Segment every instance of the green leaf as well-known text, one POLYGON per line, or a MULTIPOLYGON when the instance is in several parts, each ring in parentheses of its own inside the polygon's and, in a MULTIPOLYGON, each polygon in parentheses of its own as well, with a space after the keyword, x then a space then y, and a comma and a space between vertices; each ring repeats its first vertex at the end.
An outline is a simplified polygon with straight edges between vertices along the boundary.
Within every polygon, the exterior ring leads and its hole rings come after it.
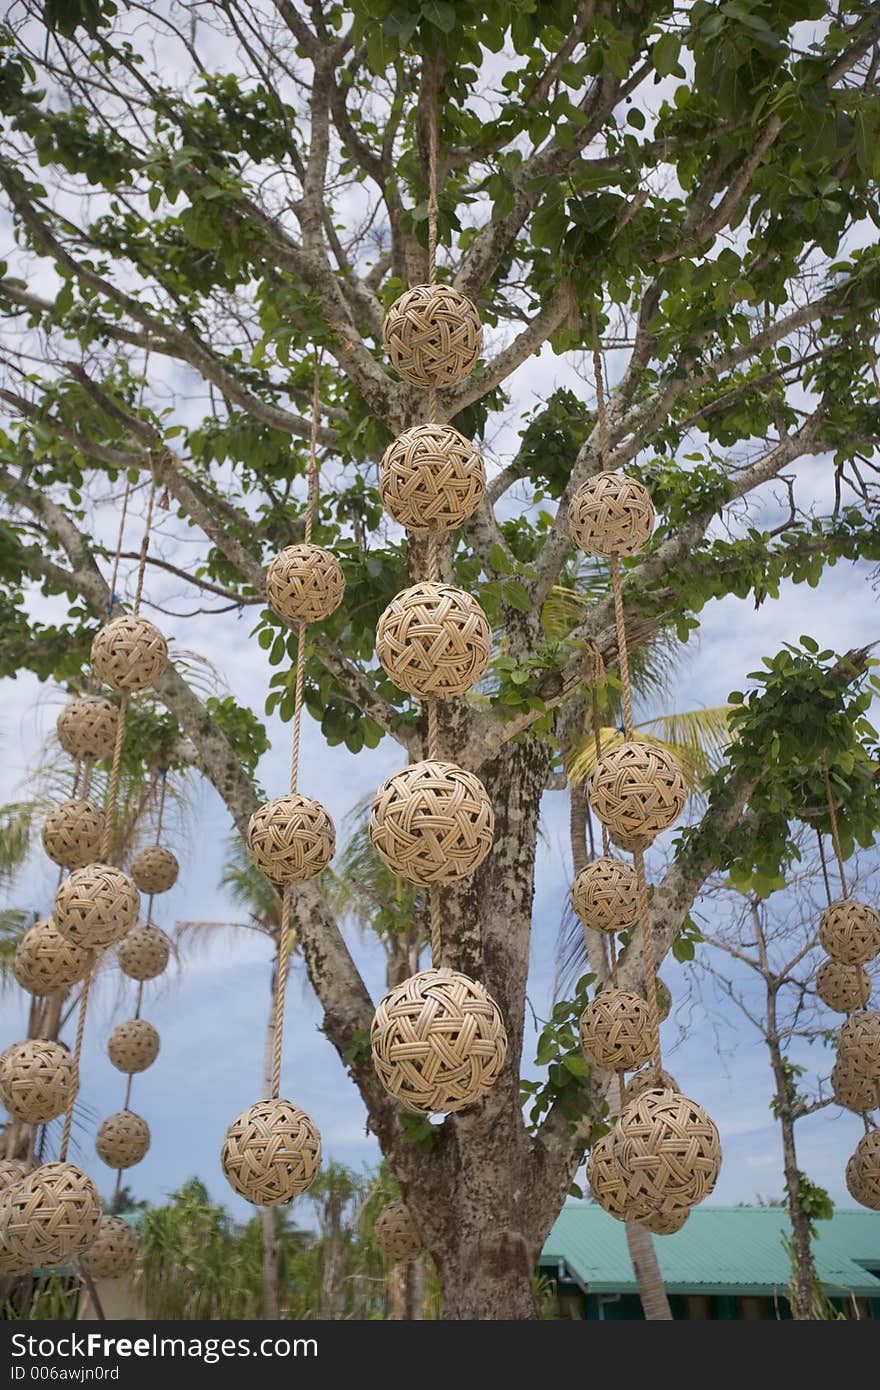
POLYGON ((664 34, 655 44, 651 55, 653 67, 658 76, 663 77, 671 75, 678 69, 681 45, 681 39, 676 34, 664 34))

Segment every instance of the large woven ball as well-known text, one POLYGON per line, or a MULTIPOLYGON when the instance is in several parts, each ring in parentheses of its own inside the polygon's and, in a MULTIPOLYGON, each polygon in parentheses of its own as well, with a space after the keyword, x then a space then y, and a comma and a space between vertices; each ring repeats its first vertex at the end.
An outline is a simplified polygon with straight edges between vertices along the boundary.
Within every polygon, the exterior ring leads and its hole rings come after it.
POLYGON ((266 1099, 256 1103, 237 1116, 226 1132, 221 1152, 221 1165, 226 1178, 236 1192, 254 1205, 273 1206, 289 1201, 310 1187, 322 1163, 320 1134, 309 1116, 292 1102, 282 1099, 266 1099))
POLYGON ((371 1028, 372 1057, 380 1080, 388 1093, 411 1110, 440 1113, 460 1110, 478 1101, 495 1082, 506 1058, 507 1036, 498 1006, 482 985, 455 971, 432 967, 413 976, 389 992, 378 1005, 371 1028))
POLYGON ((131 877, 115 867, 101 864, 93 864, 75 871, 58 887, 52 917, 57 931, 75 945, 90 950, 101 949, 119 941, 136 923, 140 899, 131 877))
POLYGON ((454 386, 471 372, 479 356, 482 345, 482 329, 476 308, 470 300, 449 285, 417 285, 403 294, 390 306, 383 323, 383 339, 391 361, 398 374, 411 384, 426 388, 442 388, 454 386))
POLYGON ((165 638, 155 625, 143 617, 126 614, 107 623, 94 638, 91 650, 91 663, 98 679, 115 689, 128 692, 138 691, 154 685, 162 677, 167 664, 168 650, 165 638))
POLYGON ((584 867, 576 877, 571 889, 571 901, 575 912, 585 926, 609 933, 622 931, 632 926, 637 919, 639 908, 638 882, 634 869, 622 860, 612 857, 600 857, 584 867))
POLYGON ((639 1224, 654 1235, 669 1235, 677 1233, 684 1225, 690 1214, 690 1207, 684 1206, 668 1211, 660 1211, 653 1213, 647 1213, 639 1218, 639 1224))
POLYGON ((96 1136, 96 1150, 100 1158, 113 1169, 125 1169, 141 1161, 150 1148, 150 1131, 147 1122, 140 1116, 129 1110, 122 1110, 110 1116, 101 1123, 96 1136))
POLYGON ((586 1174, 592 1196, 603 1209, 618 1220, 626 1220, 628 1202, 625 1182, 618 1163, 613 1142, 613 1131, 601 1137, 592 1147, 587 1164, 586 1174))
POLYGON ((423 1249, 423 1243, 408 1208, 403 1201, 394 1201, 385 1206, 376 1218, 374 1230, 376 1242, 380 1252, 387 1258, 397 1263, 407 1263, 417 1258, 423 1249))
POLYGON ((128 933, 118 945, 116 953, 117 961, 124 974, 138 981, 144 981, 155 978, 166 969, 171 949, 171 941, 162 930, 152 925, 146 924, 137 927, 128 933))
POLYGON ((137 1258, 138 1248, 137 1234, 133 1225, 121 1217, 109 1215, 101 1217, 97 1237, 82 1260, 92 1278, 115 1278, 123 1276, 132 1269, 137 1258))
POLYGON ((131 863, 131 875, 137 888, 145 894, 153 895, 165 892, 171 889, 177 880, 179 872, 179 865, 175 855, 165 847, 158 845, 152 845, 140 850, 131 863))
POLYGON ((718 1129, 703 1108, 678 1092, 663 1090, 645 1090, 623 1108, 614 1129, 614 1146, 635 1219, 696 1205, 712 1192, 720 1171, 722 1156, 718 1129))
POLYGON ((114 749, 118 720, 118 710, 107 698, 96 695, 84 695, 69 702, 60 712, 56 725, 59 741, 66 752, 74 758, 84 760, 100 760, 110 756, 114 749))
POLYGON ((880 1079, 880 1012, 859 1011, 849 1016, 839 1029, 837 1045, 838 1056, 842 1063, 857 1076, 873 1079, 880 1079))
POLYGON ((674 1077, 664 1069, 659 1069, 653 1063, 632 1075, 626 1086, 624 1093, 624 1103, 633 1100, 645 1090, 660 1089, 678 1090, 678 1084, 674 1077))
POLYGON ((846 1173, 846 1183, 851 1196, 860 1204, 872 1210, 880 1210, 880 1130, 874 1129, 862 1137, 847 1164, 846 1173))
POLYGON ((66 1109, 73 1081, 72 1060, 68 1050, 56 1042, 42 1039, 28 1039, 6 1048, 0 1060, 0 1096, 10 1114, 29 1124, 41 1124, 57 1117, 66 1109))
POLYGON ((611 829, 626 834, 656 834, 668 828, 677 820, 685 806, 687 794, 682 772, 672 755, 663 746, 639 740, 629 740, 605 754, 595 767, 589 782, 590 803, 598 818, 611 829))
POLYGON ((91 952, 73 944, 59 933, 50 919, 43 919, 27 930, 18 943, 12 965, 13 974, 22 988, 35 995, 48 995, 69 987, 83 979, 91 966, 91 952))
POLYGON ((492 636, 488 620, 480 604, 466 591, 450 585, 426 581, 414 585, 398 593, 382 614, 377 625, 376 651, 384 670, 399 689, 416 696, 441 698, 462 694, 479 681, 485 673, 491 656, 492 636))
POLYGON ((834 1099, 837 1104, 857 1114, 866 1114, 880 1107, 880 1080, 857 1075, 846 1063, 838 1059, 832 1068, 830 1080, 834 1099))
POLYGON ((827 906, 820 919, 819 937, 822 947, 832 959, 848 964, 863 964, 875 958, 880 952, 880 914, 871 906, 853 899, 842 899, 827 906))
POLYGON ((26 1260, 15 1254, 0 1238, 0 1277, 18 1277, 30 1273, 33 1267, 30 1260, 26 1260))
POLYGON ((626 991, 605 988, 587 1005, 581 1016, 579 1026, 581 1048, 588 1062, 593 1066, 617 1072, 628 1071, 638 1067, 648 1060, 654 1051, 655 1041, 649 1010, 645 1000, 626 991))
POLYGON ((247 833, 247 844, 250 857, 259 870, 275 883, 299 883, 307 881, 322 871, 332 857, 335 849, 335 829, 329 814, 317 800, 292 792, 263 804, 251 817, 247 833))
POLYGON ((831 958, 821 963, 816 976, 816 991, 820 999, 832 1010, 847 1013, 862 1007, 867 1003, 871 992, 871 978, 861 964, 847 964, 831 958))
POLYGON ((428 423, 406 430, 387 448, 380 464, 379 483, 383 504, 393 519, 406 528, 418 532, 439 532, 459 526, 471 516, 484 495, 486 475, 483 457, 460 432, 450 425, 428 423))
POLYGON ((373 845, 392 872, 417 885, 454 882, 474 872, 491 849, 494 830, 494 813, 484 786, 474 774, 454 764, 435 760, 426 760, 406 766, 387 779, 378 790, 372 804, 369 831, 373 845))
POLYGON ((75 798, 60 804, 47 814, 42 829, 42 841, 45 852, 55 863, 69 869, 77 869, 94 862, 99 858, 104 825, 104 815, 90 800, 75 798))
POLYGON ((102 1214, 101 1197, 93 1181, 78 1166, 65 1162, 50 1162, 40 1166, 7 1193, 0 1207, 0 1240, 31 1268, 62 1265, 86 1252, 96 1238, 102 1214))
POLYGON ((114 1067, 127 1074, 139 1073, 152 1065, 159 1053, 160 1042, 158 1032, 148 1021, 140 1018, 134 1018, 117 1025, 113 1030, 108 1041, 108 1056, 114 1067))
POLYGON ((267 599, 273 611, 288 622, 299 624, 312 623, 325 619, 337 609, 343 598, 345 587, 345 579, 340 563, 331 552, 316 545, 301 543, 285 547, 274 557, 267 571, 267 599))
POLYGON ((650 495, 644 485, 621 473, 601 472, 588 480, 576 491, 569 504, 568 518, 570 535, 576 546, 586 555, 608 557, 615 555, 629 556, 641 550, 652 536, 655 514, 650 495))
POLYGON ((4 1193, 10 1188, 23 1180, 31 1170, 29 1165, 23 1160, 2 1158, 0 1162, 0 1193, 4 1193))

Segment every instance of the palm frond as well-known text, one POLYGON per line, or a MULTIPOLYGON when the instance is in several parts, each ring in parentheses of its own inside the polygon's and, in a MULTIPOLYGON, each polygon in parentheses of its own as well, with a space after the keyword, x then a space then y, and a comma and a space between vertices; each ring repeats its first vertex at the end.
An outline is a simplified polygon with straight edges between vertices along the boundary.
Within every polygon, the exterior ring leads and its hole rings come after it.
POLYGON ((0 807, 0 884, 7 885, 12 881, 26 859, 30 850, 35 823, 40 807, 40 802, 33 800, 12 802, 0 807))
MULTIPOLYGON (((729 743, 728 720, 729 706, 721 706, 653 718, 636 725, 636 731, 640 739, 663 747, 673 754, 681 767, 689 793, 693 795, 699 792, 706 778, 722 760, 723 751, 729 743)), ((570 747, 566 760, 566 771, 572 785, 576 786, 589 778, 596 764, 595 740, 591 731, 570 747)), ((603 726, 599 736, 602 756, 625 741, 623 731, 609 726, 603 726)))

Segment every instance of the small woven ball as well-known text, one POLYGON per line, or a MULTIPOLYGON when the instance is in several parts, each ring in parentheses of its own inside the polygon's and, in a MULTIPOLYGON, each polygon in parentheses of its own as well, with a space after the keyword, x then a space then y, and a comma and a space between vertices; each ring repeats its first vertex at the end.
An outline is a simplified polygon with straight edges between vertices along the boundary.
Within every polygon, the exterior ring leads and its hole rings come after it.
POLYGON ((626 834, 656 834, 668 828, 677 820, 685 806, 687 793, 681 769, 671 754, 660 745, 638 740, 629 740, 605 754, 595 767, 589 783, 590 804, 600 820, 614 831, 626 834))
POLYGON ((113 866, 93 864, 74 871, 58 888, 52 915, 54 924, 59 933, 76 946, 91 950, 104 948, 120 940, 136 922, 140 899, 133 881, 128 875, 113 866))
POLYGON ((641 483, 621 473, 602 472, 592 477, 577 490, 571 499, 568 512, 569 532, 574 543, 582 552, 590 556, 610 557, 614 555, 630 556, 641 550, 648 543, 653 530, 655 514, 650 495, 641 483))
POLYGON ((491 659, 492 635, 488 620, 480 604, 465 590, 446 584, 424 581, 399 592, 381 615, 377 624, 376 651, 383 669, 399 689, 416 696, 441 698, 463 694, 482 678, 491 659))
POLYGON ((644 999, 623 990, 605 988, 587 1006, 581 1016, 579 1026, 581 1048, 588 1062, 593 1066, 617 1072, 634 1070, 648 1060, 654 1050, 655 1041, 648 1007, 644 999))
POLYGON ((71 756, 77 759, 100 760, 113 755, 118 721, 118 709, 107 698, 96 695, 84 695, 69 702, 61 711, 57 720, 57 735, 63 749, 71 756))
POLYGON ((414 386, 441 388, 454 386, 470 373, 479 357, 482 345, 482 329, 476 308, 470 300, 450 286, 442 284, 416 286, 402 294, 387 311, 383 324, 383 339, 392 364, 400 376, 414 386))
POLYGON ((378 1005, 371 1027, 372 1057, 379 1078, 388 1093, 411 1110, 440 1113, 460 1110, 478 1101, 495 1082, 506 1058, 507 1036, 498 1006, 482 984, 446 968, 429 968, 418 973, 390 991, 378 1005))
POLYGON ((137 1234, 133 1225, 121 1217, 109 1215, 101 1217, 97 1237, 83 1258, 86 1269, 93 1278, 115 1278, 123 1276, 132 1269, 137 1258, 138 1248, 137 1234))
POLYGON ((849 1013, 864 1006, 870 997, 871 981, 869 974, 861 964, 846 964, 831 958, 821 963, 816 976, 816 993, 825 1005, 835 1011, 849 1013))
POLYGON ((607 1213, 619 1220, 626 1220, 628 1203, 626 1188, 614 1149, 612 1132, 601 1137, 592 1147, 587 1164, 587 1178, 593 1198, 607 1213))
POLYGON ((147 1122, 140 1116, 129 1110, 122 1110, 106 1118, 99 1127, 96 1137, 96 1150, 100 1158, 113 1169, 125 1169, 141 1161, 150 1148, 150 1131, 147 1122))
POLYGON ((232 1188, 249 1202, 259 1206, 273 1206, 285 1203, 308 1189, 317 1174, 321 1164, 321 1143, 320 1134, 309 1116, 292 1102, 282 1099, 266 1099, 256 1103, 237 1116, 227 1130, 221 1152, 221 1167, 232 1188))
POLYGON ((849 1016, 841 1026, 838 1035, 837 1047, 839 1060, 857 1076, 872 1079, 880 1079, 880 1012, 859 1011, 849 1016))
POLYGON ((94 638, 91 649, 91 663, 98 679, 115 689, 129 692, 141 690, 154 685, 162 676, 167 665, 168 651, 166 640, 158 628, 151 622, 143 617, 126 614, 107 623, 94 638))
POLYGON ((862 1137, 847 1164, 846 1173, 846 1183, 851 1196, 860 1204, 872 1210, 880 1210, 880 1130, 874 1129, 862 1137))
POLYGON ((137 888, 145 894, 153 895, 169 891, 176 883, 179 873, 179 864, 174 854, 164 846, 154 845, 140 850, 131 863, 131 875, 137 888))
POLYGON ((626 1086, 624 1093, 624 1103, 633 1100, 645 1090, 656 1089, 668 1089, 674 1091, 678 1091, 678 1084, 672 1075, 663 1069, 659 1069, 653 1063, 632 1075, 626 1086))
POLYGON ((0 1238, 12 1253, 27 1263, 29 1268, 60 1266, 85 1253, 96 1238, 102 1214, 101 1197, 93 1181, 76 1165, 65 1162, 50 1162, 40 1166, 9 1191, 0 1207, 0 1238))
POLYGON ((669 1211, 649 1213, 639 1218, 639 1224, 651 1233, 657 1235, 669 1235, 677 1233, 684 1225, 690 1214, 690 1207, 683 1206, 669 1211))
POLYGON ((68 1050, 54 1041, 39 1039, 27 1039, 6 1049, 0 1061, 0 1096, 10 1114, 29 1124, 42 1124, 62 1114, 66 1108, 73 1080, 72 1061, 68 1050))
POLYGON ((371 841, 388 868, 409 882, 419 885, 452 883, 474 872, 491 850, 494 828, 493 808, 481 781, 472 773, 454 764, 431 759, 408 765, 391 776, 380 786, 372 803, 369 828, 371 841))
POLYGON ((22 1181, 31 1171, 29 1166, 24 1160, 14 1159, 0 1159, 0 1193, 4 1193, 11 1187, 22 1181))
POLYGON ((140 982, 155 978, 165 970, 170 956, 171 941, 162 930, 147 923, 137 927, 128 933, 119 944, 116 951, 117 962, 125 975, 140 982))
POLYGON ((584 867, 576 877, 571 889, 571 901, 575 912, 585 926, 610 933, 626 930, 635 923, 639 910, 637 877, 633 868, 622 860, 612 857, 600 857, 584 867))
POLYGON ((407 1206, 403 1201, 394 1201, 385 1206, 376 1218, 374 1230, 377 1246, 383 1255, 396 1263, 407 1263, 417 1258, 423 1249, 422 1240, 407 1206))
POLYGON ((45 852, 55 863, 69 869, 77 869, 94 862, 99 858, 104 825, 104 814, 89 800, 74 798, 58 805, 47 815, 42 828, 42 841, 45 852))
POLYGON ((344 595, 345 579, 340 563, 332 553, 316 545, 301 543, 285 547, 274 558, 268 568, 266 581, 268 602, 273 611, 288 622, 299 624, 318 622, 330 616, 338 607, 344 595))
POLYGON ((630 1200, 634 1219, 696 1205, 712 1192, 720 1171, 722 1156, 718 1129, 703 1108, 680 1093, 664 1089, 644 1091, 624 1107, 613 1130, 615 1150, 630 1200))
POLYGON ((19 941, 12 965, 13 974, 22 988, 35 995, 48 995, 69 987, 83 979, 90 967, 92 953, 75 945, 60 934, 50 919, 43 919, 27 930, 19 941))
POLYGON ((138 1073, 147 1069, 155 1060, 159 1052, 160 1042, 158 1032, 149 1022, 139 1017, 125 1021, 114 1028, 108 1041, 108 1056, 113 1066, 127 1074, 138 1073))
POLYGON ((847 964, 863 964, 875 958, 880 952, 880 913, 867 904, 849 898, 836 901, 827 907, 820 918, 819 936, 822 947, 832 959, 847 964))
POLYGON ((486 478, 485 464, 481 455, 461 433, 450 425, 427 423, 404 431, 386 450, 380 463, 379 482, 383 505, 395 521, 410 530, 418 532, 440 532, 459 526, 472 515, 484 495, 486 478))
POLYGON ((272 799, 258 808, 251 817, 247 833, 247 846, 251 859, 259 870, 276 883, 299 883, 307 881, 322 871, 333 856, 335 849, 335 829, 329 814, 317 800, 295 793, 272 799))
POLYGON ((837 1104, 857 1114, 866 1114, 880 1107, 880 1081, 858 1075, 842 1061, 838 1059, 832 1068, 830 1080, 834 1099, 837 1104))

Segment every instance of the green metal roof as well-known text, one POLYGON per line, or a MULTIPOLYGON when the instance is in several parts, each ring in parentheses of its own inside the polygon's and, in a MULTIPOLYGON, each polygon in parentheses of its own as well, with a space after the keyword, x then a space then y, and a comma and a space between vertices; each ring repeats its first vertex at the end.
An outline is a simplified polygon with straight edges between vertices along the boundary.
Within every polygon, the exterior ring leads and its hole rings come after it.
MULTIPOLYGON (((654 1240, 667 1293, 770 1295, 786 1291, 790 1277, 790 1261, 780 1237, 791 1232, 785 1209, 707 1206, 695 1208, 681 1232, 654 1240)), ((543 1248, 539 1264, 554 1271, 562 1260, 575 1282, 591 1293, 636 1293, 637 1286, 628 1252, 624 1225, 590 1202, 570 1202, 562 1209, 543 1248)), ((880 1299, 880 1212, 845 1210, 815 1224, 818 1235, 814 1247, 818 1275, 831 1296, 852 1295, 880 1299)))

